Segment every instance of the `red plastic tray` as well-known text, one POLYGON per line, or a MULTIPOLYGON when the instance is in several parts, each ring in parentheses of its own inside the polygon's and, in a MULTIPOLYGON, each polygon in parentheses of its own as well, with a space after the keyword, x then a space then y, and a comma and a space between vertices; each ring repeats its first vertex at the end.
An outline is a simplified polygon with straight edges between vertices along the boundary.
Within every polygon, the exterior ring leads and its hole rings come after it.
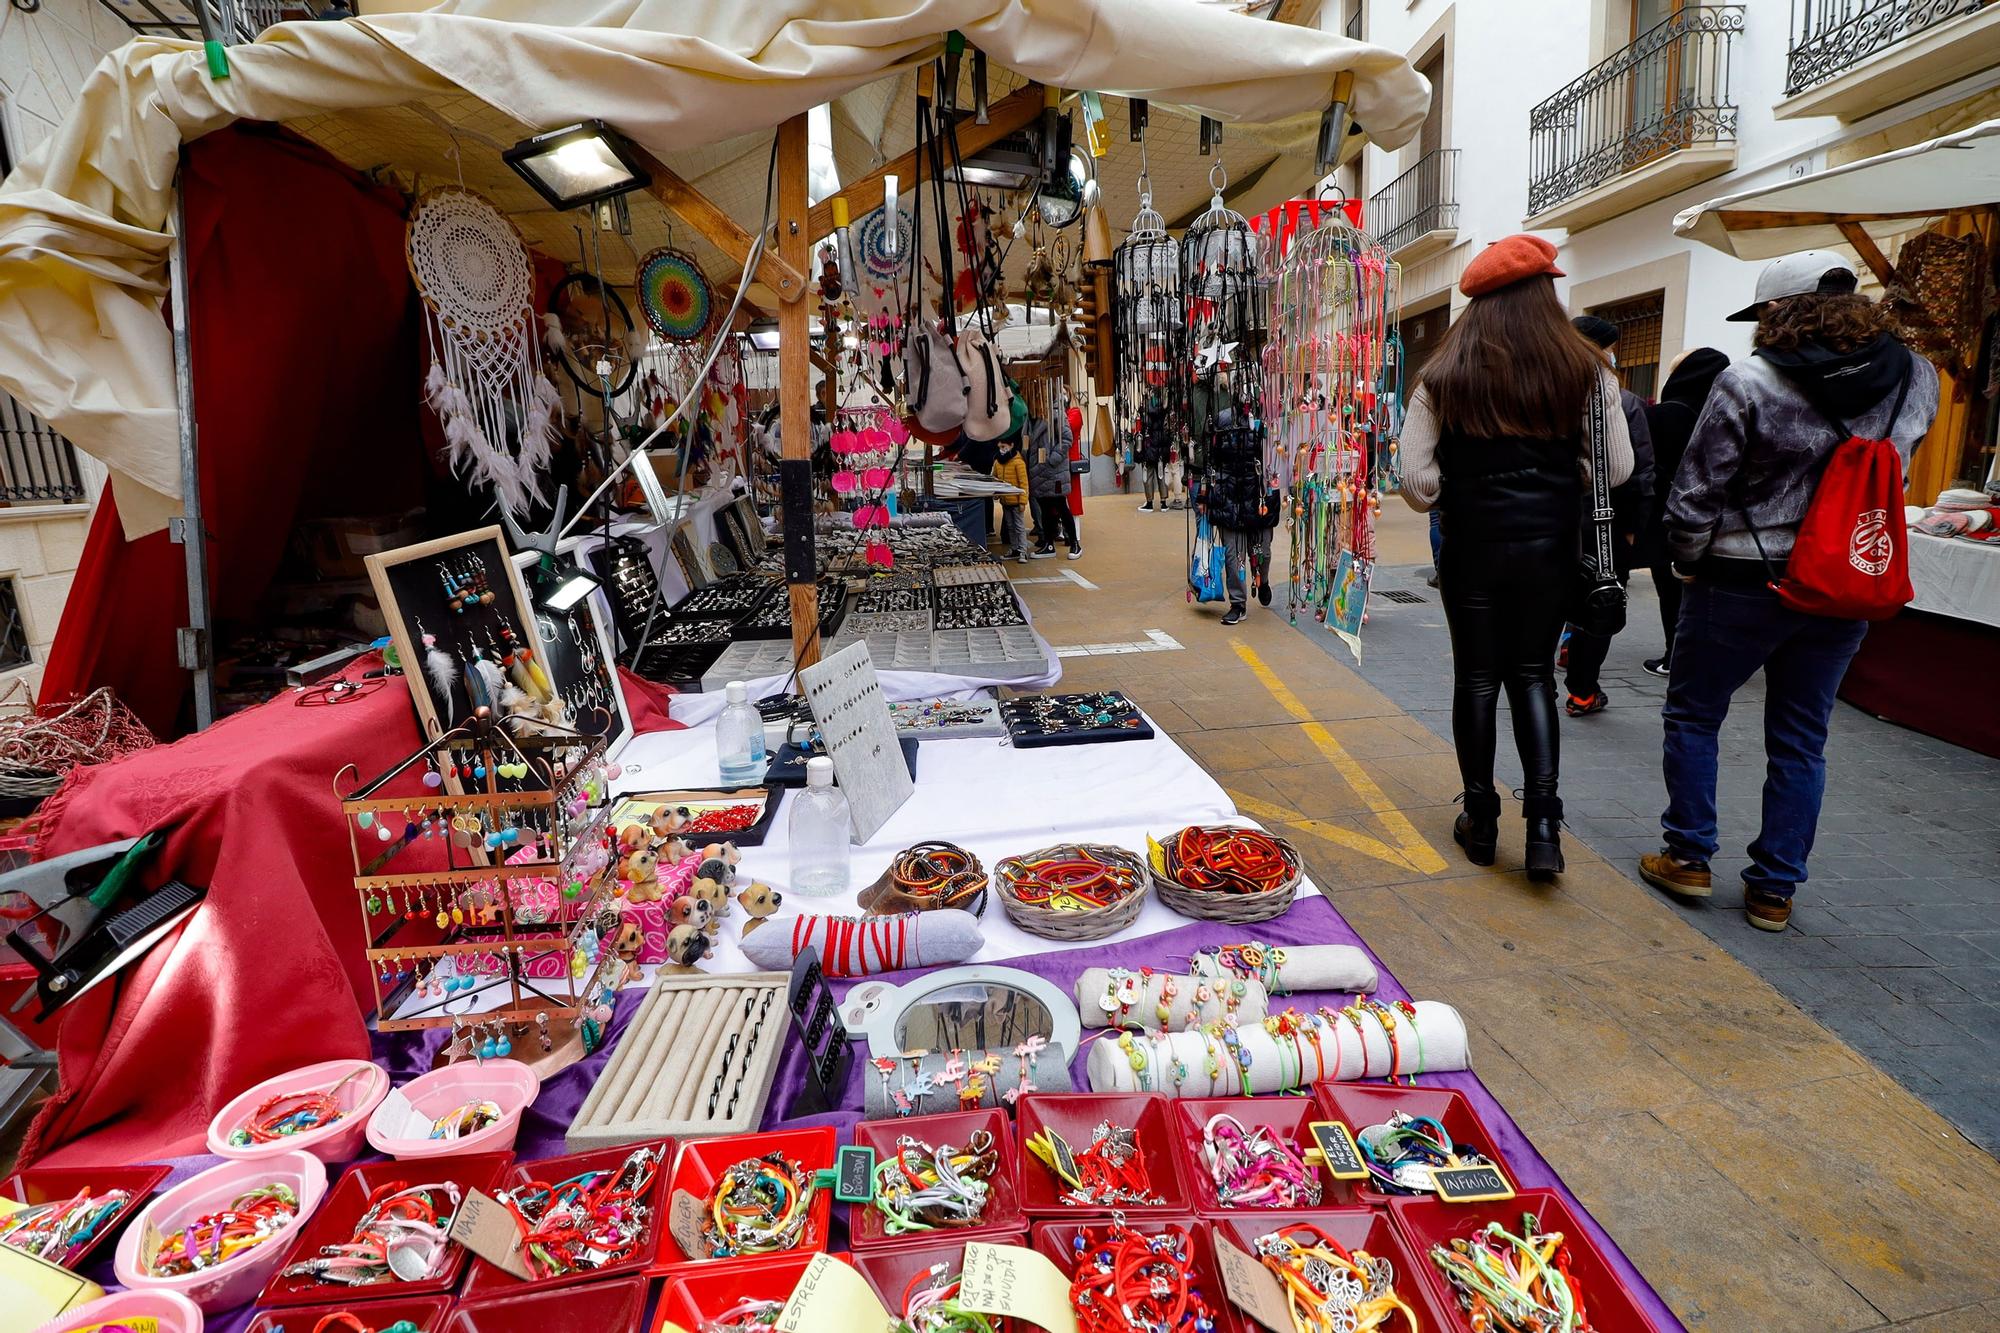
POLYGON ((1413 1251, 1425 1261, 1424 1273, 1439 1308, 1451 1312, 1451 1321, 1443 1327, 1472 1333, 1451 1286, 1427 1259, 1430 1246, 1469 1235, 1493 1220, 1518 1235, 1523 1213, 1535 1213, 1545 1231, 1560 1231, 1565 1236, 1571 1271, 1581 1287, 1586 1312, 1595 1333, 1654 1333, 1654 1328, 1560 1196, 1548 1191, 1524 1191, 1511 1200, 1469 1204, 1446 1204, 1434 1199, 1403 1197, 1390 1201, 1390 1215, 1413 1251))
POLYGON ((856 1124, 854 1143, 875 1150, 878 1162, 895 1154, 898 1140, 906 1136, 936 1147, 963 1146, 982 1128, 992 1135, 998 1147, 999 1163, 982 1221, 978 1226, 896 1236, 885 1233, 883 1216, 871 1205, 851 1205, 848 1216, 851 1241, 857 1250, 889 1245, 925 1244, 947 1236, 957 1240, 986 1239, 998 1232, 1023 1231, 1027 1225, 1021 1206, 1021 1157, 1008 1116, 997 1108, 881 1121, 864 1121, 856 1124))
MULTIPOLYGON (((1024 1222, 1018 1230, 980 1235, 954 1234, 950 1240, 931 1239, 930 1243, 893 1245, 855 1254, 854 1265, 875 1291, 892 1317, 901 1318, 904 1295, 914 1279, 940 1264, 947 1266, 948 1272, 957 1273, 962 1266, 965 1246, 970 1241, 1002 1245, 1026 1246, 1028 1240, 1024 1222)), ((997 1318, 993 1321, 999 1333, 1009 1333, 1013 1326, 1010 1320, 997 1318)))
MULTIPOLYGON (((1223 1218, 1273 1211, 1255 1206, 1234 1207, 1221 1204, 1203 1154, 1204 1128, 1216 1114, 1230 1114, 1248 1129, 1267 1128, 1303 1152, 1314 1145, 1306 1124, 1320 1117, 1316 1103, 1305 1098, 1238 1098, 1174 1099, 1171 1110, 1187 1190, 1194 1213, 1203 1218, 1223 1218)), ((1321 1182, 1320 1207, 1343 1206, 1355 1203, 1361 1181, 1331 1179, 1321 1168, 1309 1167, 1321 1182)))
MULTIPOLYGON (((686 1333, 695 1333, 744 1298, 787 1301, 814 1256, 798 1253, 774 1256, 761 1263, 711 1264, 692 1268, 666 1281, 651 1324, 652 1333, 662 1333, 669 1323, 686 1333)), ((852 1265, 854 1261, 847 1253, 834 1253, 833 1258, 852 1265)))
POLYGON ((420 1282, 384 1282, 351 1287, 283 1276, 283 1269, 317 1254, 323 1246, 349 1241, 373 1191, 399 1180, 408 1186, 449 1182, 491 1193, 513 1154, 500 1152, 406 1162, 388 1160, 353 1166, 344 1173, 300 1232, 291 1252, 257 1300, 262 1307, 338 1304, 342 1306, 455 1291, 471 1256, 457 1245, 440 1275, 420 1282))
POLYGON ((71 1265, 78 1271, 143 1209, 149 1197, 172 1171, 169 1167, 143 1164, 123 1167, 45 1167, 20 1170, 0 1184, 0 1197, 28 1204, 42 1204, 70 1199, 86 1188, 98 1196, 116 1188, 126 1190, 132 1199, 96 1236, 71 1265))
POLYGON ((353 1311, 362 1316, 364 1327, 384 1329, 400 1320, 407 1320, 415 1324, 419 1333, 439 1333, 453 1302, 449 1295, 372 1301, 364 1303, 337 1301, 319 1305, 256 1310, 244 1333, 311 1333, 322 1318, 345 1311, 353 1311))
POLYGON ((647 1281, 637 1276, 567 1288, 543 1288, 502 1292, 461 1301, 447 1319, 443 1333, 639 1333, 647 1296, 647 1281))
MULTIPOLYGON (((1312 1223, 1351 1252, 1358 1249, 1390 1261, 1394 1265, 1396 1293, 1412 1308, 1422 1329, 1430 1331, 1449 1327, 1423 1270, 1430 1265, 1428 1259, 1408 1242, 1385 1211, 1364 1207, 1262 1212, 1238 1212, 1213 1222, 1217 1236, 1224 1236, 1245 1252, 1255 1255, 1255 1240, 1292 1223, 1312 1223)), ((1255 1328, 1251 1320, 1239 1312, 1239 1321, 1247 1328, 1255 1328)), ((1387 1327, 1400 1330, 1402 1322, 1392 1318, 1387 1327)))
MULTIPOLYGON (((1141 1234, 1154 1235, 1171 1226, 1188 1232, 1192 1238, 1191 1252, 1197 1288, 1215 1313, 1217 1333, 1264 1333, 1259 1327, 1242 1320, 1229 1300, 1216 1268, 1207 1227, 1187 1213, 1176 1216, 1148 1217, 1132 1224, 1141 1234)), ((1085 1226, 1101 1227, 1108 1224, 1106 1218, 1093 1218, 1072 1222, 1038 1222, 1033 1229, 1033 1246, 1052 1260, 1065 1275, 1073 1273, 1072 1242, 1085 1226)))
POLYGON ((653 1261, 660 1234, 664 1232, 667 1184, 674 1151, 673 1140, 664 1139, 515 1164, 506 1172, 500 1188, 515 1188, 535 1181, 551 1185, 595 1169, 617 1171, 634 1151, 650 1145, 660 1152, 660 1162, 645 1201, 650 1212, 649 1233, 642 1236, 631 1257, 601 1267, 527 1282, 482 1259, 475 1259, 463 1293, 467 1298, 502 1290, 540 1289, 614 1278, 627 1273, 642 1273, 653 1261))
POLYGON ((1109 1216, 1114 1209, 1130 1217, 1154 1218, 1189 1213, 1188 1194, 1181 1178, 1168 1099, 1158 1093, 1101 1094, 1075 1093, 1071 1094, 1033 1094, 1019 1099, 1017 1133, 1021 1149, 1022 1209, 1031 1218, 1086 1217, 1109 1216), (1139 1148, 1153 1191, 1167 1201, 1158 1205, 1126 1204, 1082 1207, 1063 1204, 1059 1197, 1063 1186, 1053 1172, 1027 1149, 1028 1140, 1045 1126, 1056 1131, 1076 1150, 1088 1145, 1095 1127, 1104 1122, 1137 1130, 1139 1148))
MULTIPOLYGON (((1456 1145, 1466 1145, 1482 1153, 1498 1165, 1518 1191, 1520 1185, 1510 1163, 1497 1151, 1494 1139, 1476 1110, 1458 1091, 1437 1087, 1402 1087, 1373 1083, 1362 1084, 1326 1081, 1315 1085, 1315 1097, 1325 1118, 1344 1122, 1357 1137, 1364 1127, 1385 1123, 1396 1111, 1438 1119, 1456 1145)), ((1380 1206, 1392 1198, 1407 1197, 1375 1189, 1372 1175, 1369 1181, 1359 1182, 1358 1201, 1380 1206)))
MULTIPOLYGON (((833 1167, 838 1135, 831 1125, 682 1142, 677 1153, 664 1198, 670 1210, 674 1193, 685 1190, 700 1200, 707 1200, 724 1171, 737 1162, 778 1151, 812 1171, 833 1167)), ((670 1226, 661 1226, 657 1263, 649 1272, 671 1274, 714 1265, 737 1266, 768 1261, 769 1255, 719 1259, 685 1256, 673 1236, 670 1226)), ((830 1187, 817 1190, 810 1208, 807 1228, 795 1252, 808 1253, 826 1249, 833 1199, 830 1187)))

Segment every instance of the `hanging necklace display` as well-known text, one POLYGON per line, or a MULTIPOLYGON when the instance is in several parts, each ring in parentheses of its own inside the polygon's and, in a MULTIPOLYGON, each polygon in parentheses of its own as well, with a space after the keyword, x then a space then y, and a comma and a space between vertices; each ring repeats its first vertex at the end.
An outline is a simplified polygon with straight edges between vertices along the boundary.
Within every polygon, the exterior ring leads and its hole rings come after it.
POLYGON ((1323 209, 1315 202, 1316 225, 1298 231, 1275 261, 1270 292, 1270 337, 1265 354, 1264 412, 1271 429, 1279 479, 1291 496, 1290 618, 1306 607, 1357 652, 1375 554, 1374 528, 1383 492, 1397 476, 1394 449, 1400 369, 1399 342, 1395 335, 1399 270, 1338 204, 1323 209))
POLYGON ((549 463, 559 400, 541 365, 540 323, 534 309, 532 273, 525 244, 515 226, 484 197, 461 187, 439 187, 421 194, 411 209, 406 236, 406 262, 426 308, 431 364, 425 383, 427 399, 440 418, 452 469, 489 484, 504 511, 524 514, 537 495, 536 477, 549 463))
POLYGON ((1181 360, 1180 341, 1186 321, 1179 246, 1166 230, 1163 217, 1153 209, 1142 128, 1139 186, 1140 206, 1127 237, 1113 253, 1113 288, 1115 377, 1113 390, 1116 431, 1133 462, 1167 466, 1185 440, 1184 402, 1176 392, 1173 368, 1181 360))

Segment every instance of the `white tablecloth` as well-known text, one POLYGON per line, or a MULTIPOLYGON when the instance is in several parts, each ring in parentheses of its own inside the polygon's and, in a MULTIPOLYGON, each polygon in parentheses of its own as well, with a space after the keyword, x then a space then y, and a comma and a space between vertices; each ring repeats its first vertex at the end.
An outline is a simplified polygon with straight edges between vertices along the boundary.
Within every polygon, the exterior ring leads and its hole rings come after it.
MULTIPOLYGON (((842 896, 814 900, 790 892, 786 809, 780 808, 766 843, 744 849, 739 879, 762 879, 787 892, 781 917, 797 911, 854 914, 859 891, 879 877, 899 850, 927 839, 951 840, 973 852, 990 871, 999 859, 1067 840, 1105 841, 1144 856, 1147 835, 1162 836, 1192 823, 1241 822, 1227 793, 1168 736, 1158 730, 1152 740, 1022 749, 996 738, 921 742, 914 794, 867 843, 852 849, 851 889, 842 896)), ((719 780, 712 726, 637 736, 619 758, 628 769, 614 785, 619 792, 712 788, 719 780)), ((986 943, 971 961, 986 961, 1088 945, 1045 940, 1017 929, 991 899, 981 920, 986 943)), ((1150 897, 1137 921, 1120 934, 1136 938, 1185 925, 1188 920, 1150 897)), ((705 969, 725 973, 749 968, 735 942, 743 919, 738 907, 724 929, 720 949, 705 969)))
POLYGON ((1915 592, 1914 609, 2000 628, 2000 543, 1983 543, 1910 532, 1910 572, 1915 592))

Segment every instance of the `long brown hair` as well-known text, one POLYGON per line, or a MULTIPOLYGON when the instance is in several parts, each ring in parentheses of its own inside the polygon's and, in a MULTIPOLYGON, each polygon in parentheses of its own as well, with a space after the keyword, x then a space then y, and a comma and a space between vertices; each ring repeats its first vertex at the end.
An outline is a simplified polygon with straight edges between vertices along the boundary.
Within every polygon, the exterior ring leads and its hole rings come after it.
POLYGON ((1473 299, 1448 330, 1419 376, 1442 430, 1480 438, 1515 437, 1558 439, 1576 436, 1581 430, 1587 396, 1606 363, 1597 347, 1575 331, 1556 296, 1552 278, 1540 274, 1473 299))
POLYGON ((1814 292, 1773 300, 1760 309, 1754 340, 1755 347, 1789 351, 1810 340, 1843 355, 1874 342, 1881 334, 1899 332, 1897 319, 1886 303, 1879 303, 1859 294, 1814 292))

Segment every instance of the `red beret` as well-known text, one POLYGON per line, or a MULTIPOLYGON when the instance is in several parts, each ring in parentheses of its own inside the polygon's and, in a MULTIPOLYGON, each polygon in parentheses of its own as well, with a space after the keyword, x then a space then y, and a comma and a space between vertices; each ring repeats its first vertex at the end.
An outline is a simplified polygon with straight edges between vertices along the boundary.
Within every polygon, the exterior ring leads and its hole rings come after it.
POLYGON ((1528 278, 1541 275, 1560 277, 1566 274, 1554 263, 1558 248, 1542 238, 1527 234, 1515 234, 1491 244, 1466 265, 1458 285, 1465 296, 1475 298, 1528 278))

